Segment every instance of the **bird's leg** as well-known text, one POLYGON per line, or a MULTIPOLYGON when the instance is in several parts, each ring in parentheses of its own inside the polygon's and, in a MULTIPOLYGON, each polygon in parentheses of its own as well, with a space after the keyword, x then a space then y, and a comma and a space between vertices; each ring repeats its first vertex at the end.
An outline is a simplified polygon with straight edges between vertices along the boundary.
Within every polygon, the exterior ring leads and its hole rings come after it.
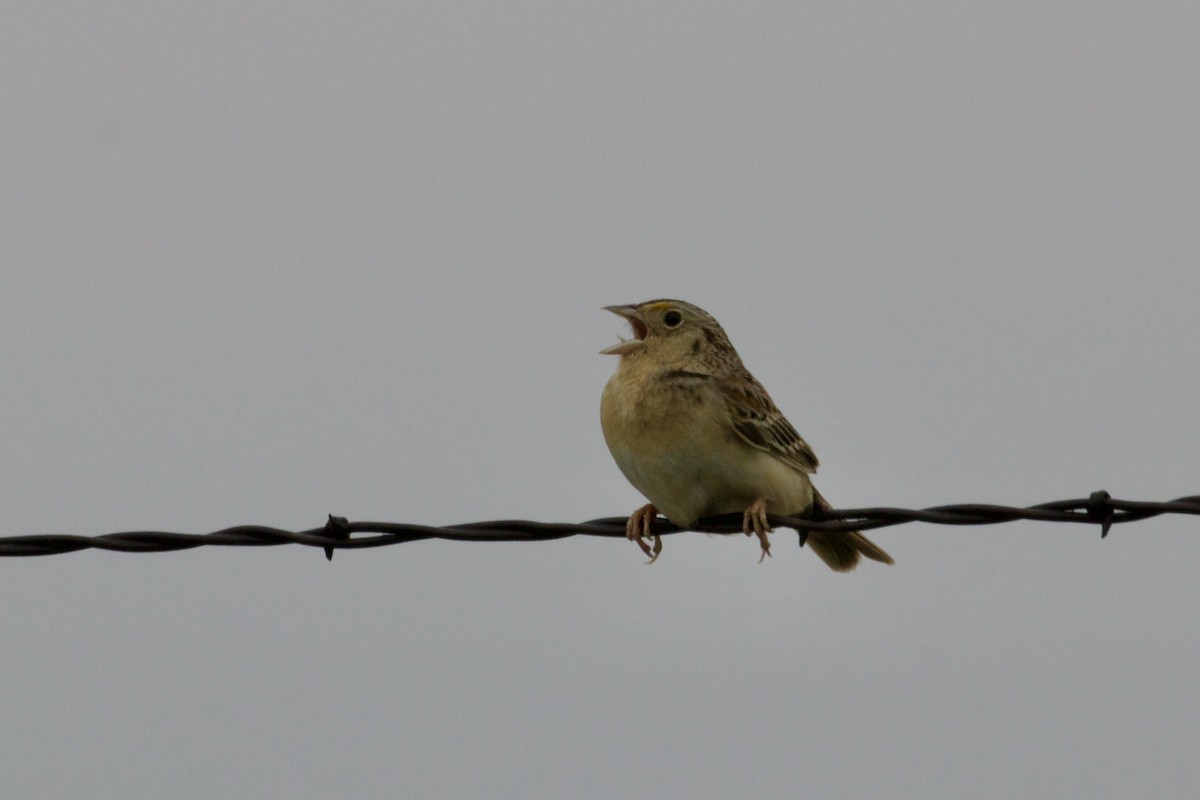
POLYGON ((646 504, 631 514, 626 524, 626 535, 628 539, 635 542, 649 558, 648 564, 654 563, 662 549, 661 537, 652 533, 652 525, 657 513, 656 507, 652 504, 646 504), (646 541, 646 536, 654 539, 653 547, 646 541))
POLYGON ((763 559, 771 555, 767 533, 772 531, 767 519, 767 499, 759 497, 744 511, 743 531, 748 537, 752 533, 758 537, 761 547, 761 553, 759 563, 762 563, 763 559))

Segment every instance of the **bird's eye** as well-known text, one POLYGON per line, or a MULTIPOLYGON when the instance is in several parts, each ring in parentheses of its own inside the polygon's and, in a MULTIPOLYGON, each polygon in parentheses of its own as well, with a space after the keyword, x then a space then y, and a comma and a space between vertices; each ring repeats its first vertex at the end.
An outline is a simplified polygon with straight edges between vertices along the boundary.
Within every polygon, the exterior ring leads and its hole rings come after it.
POLYGON ((682 323, 683 319, 682 314, 677 310, 673 309, 666 312, 663 317, 663 323, 669 328, 676 328, 682 323))

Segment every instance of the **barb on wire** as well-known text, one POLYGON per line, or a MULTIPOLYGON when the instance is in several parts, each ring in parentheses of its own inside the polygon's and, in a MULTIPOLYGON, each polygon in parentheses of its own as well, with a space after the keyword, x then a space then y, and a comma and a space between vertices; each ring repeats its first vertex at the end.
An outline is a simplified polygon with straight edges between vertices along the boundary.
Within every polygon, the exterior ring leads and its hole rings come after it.
MULTIPOLYGON (((141 531, 89 536, 69 534, 47 534, 0 537, 0 556, 30 556, 60 554, 89 548, 125 552, 160 552, 189 549, 207 545, 242 546, 297 544, 323 548, 329 559, 334 550, 375 547, 428 539, 464 541, 543 541, 579 535, 625 538, 626 517, 608 517, 576 524, 510 520, 468 523, 441 527, 401 523, 355 522, 331 515, 324 527, 296 532, 258 525, 237 526, 205 534, 141 531)), ((1024 519, 1051 522, 1068 522, 1101 525, 1101 538, 1107 535, 1111 526, 1166 514, 1200 515, 1200 494, 1165 502, 1117 500, 1101 490, 1088 498, 1050 502, 1022 508, 988 504, 947 505, 918 510, 882 507, 825 511, 818 520, 796 516, 768 515, 769 522, 776 528, 791 528, 799 532, 802 545, 809 530, 863 531, 912 522, 952 525, 989 525, 1024 519)), ((689 530, 721 534, 742 533, 742 514, 708 518, 689 530)), ((685 531, 661 518, 654 523, 657 535, 669 535, 685 531)))

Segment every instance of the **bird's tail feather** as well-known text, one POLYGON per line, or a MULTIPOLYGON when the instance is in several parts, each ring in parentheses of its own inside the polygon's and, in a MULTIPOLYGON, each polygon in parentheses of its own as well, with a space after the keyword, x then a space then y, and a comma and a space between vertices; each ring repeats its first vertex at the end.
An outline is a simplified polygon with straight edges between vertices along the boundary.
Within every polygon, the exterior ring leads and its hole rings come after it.
MULTIPOLYGON (((858 564, 861 556, 887 564, 894 564, 893 558, 859 532, 827 531, 808 531, 807 544, 831 569, 841 572, 852 571, 858 564)), ((814 489, 814 510, 819 512, 832 510, 832 506, 814 489)))

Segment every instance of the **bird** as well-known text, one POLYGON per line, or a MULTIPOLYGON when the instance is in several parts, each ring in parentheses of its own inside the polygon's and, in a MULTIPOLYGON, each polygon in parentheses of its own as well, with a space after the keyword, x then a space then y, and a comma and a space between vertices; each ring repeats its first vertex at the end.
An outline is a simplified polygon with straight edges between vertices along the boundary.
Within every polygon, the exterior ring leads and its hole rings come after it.
MULTIPOLYGON (((652 529, 659 512, 680 528, 692 528, 702 517, 741 512, 743 533, 756 536, 761 547, 760 562, 770 554, 768 512, 784 515, 807 515, 832 508, 813 486, 810 477, 819 467, 816 455, 745 366, 720 323, 702 308, 676 299, 657 299, 635 304, 603 307, 628 321, 633 336, 599 352, 619 357, 617 368, 603 390, 600 406, 602 434, 618 467, 631 484, 650 501, 629 515, 625 534, 654 562, 662 551, 661 539, 652 529)), ((890 565, 894 559, 859 532, 811 530, 806 544, 832 569, 843 573, 856 568, 861 556, 890 565)))

